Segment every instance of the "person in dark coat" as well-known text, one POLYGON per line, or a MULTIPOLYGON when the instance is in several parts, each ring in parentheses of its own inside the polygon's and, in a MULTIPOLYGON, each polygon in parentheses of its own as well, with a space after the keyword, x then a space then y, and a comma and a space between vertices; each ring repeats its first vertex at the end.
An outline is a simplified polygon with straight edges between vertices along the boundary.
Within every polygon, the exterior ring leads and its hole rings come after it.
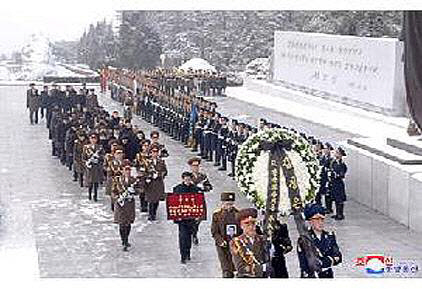
POLYGON ((221 195, 221 207, 214 211, 212 219, 211 230, 211 234, 215 242, 217 253, 221 268, 223 278, 233 278, 235 269, 232 259, 232 257, 229 246, 230 241, 235 237, 240 235, 240 225, 237 219, 237 215, 239 211, 234 205, 235 199, 235 192, 223 192, 221 195))
POLYGON ((136 183, 136 179, 130 175, 131 170, 131 166, 125 166, 123 170, 123 175, 113 177, 112 186, 112 199, 115 204, 114 209, 114 223, 119 224, 119 231, 122 243, 123 251, 128 251, 128 249, 131 245, 128 241, 131 229, 131 225, 135 219, 135 207, 136 183))
POLYGON ((34 83, 30 83, 30 89, 27 90, 27 109, 29 109, 30 117, 30 122, 31 126, 35 122, 36 125, 38 122, 38 112, 40 104, 40 100, 39 95, 34 83), (35 115, 35 120, 34 118, 35 115))
POLYGON ((338 246, 334 232, 329 232, 324 230, 325 210, 323 207, 317 204, 312 204, 305 207, 304 213, 305 218, 310 224, 309 233, 311 240, 316 247, 319 254, 318 256, 321 266, 321 271, 317 272, 311 271, 309 267, 305 252, 303 249, 303 241, 302 237, 299 237, 297 250, 301 273, 301 278, 333 278, 334 274, 331 267, 340 264, 342 261, 342 255, 338 246))
POLYGON ((92 197, 92 190, 94 190, 94 201, 97 202, 97 195, 99 184, 103 179, 103 164, 104 152, 102 148, 98 143, 99 139, 98 135, 95 133, 91 133, 89 136, 90 144, 84 146, 82 157, 85 167, 87 175, 88 190, 89 196, 90 201, 92 197))
MULTIPOLYGON (((185 220, 175 221, 176 224, 178 224, 179 232, 179 246, 181 258, 181 263, 186 265, 186 261, 191 260, 191 256, 190 252, 192 244, 192 235, 194 230, 195 224, 196 219, 183 219, 185 220)), ((183 194, 184 193, 201 193, 198 187, 193 184, 192 179, 192 173, 188 172, 182 172, 182 183, 178 185, 173 188, 173 193, 183 194)))
POLYGON ((347 200, 346 196, 344 179, 347 171, 347 165, 343 162, 342 158, 346 155, 344 150, 340 146, 335 153, 335 160, 331 162, 330 177, 330 188, 332 197, 335 202, 336 210, 336 215, 331 217, 337 220, 344 220, 344 202, 347 200))
POLYGON ((288 273, 286 265, 285 256, 283 256, 293 249, 291 241, 289 235, 287 224, 281 223, 278 219, 276 222, 275 229, 272 236, 271 240, 274 250, 274 254, 271 260, 271 268, 272 266, 271 274, 270 278, 289 278, 288 273))
POLYGON ((46 84, 44 87, 43 85, 43 90, 40 94, 40 106, 41 118, 45 118, 43 117, 47 114, 47 110, 49 106, 49 92, 48 87, 46 84))
POLYGON ((146 179, 145 194, 145 199, 148 203, 149 208, 148 209, 149 215, 148 220, 152 221, 156 220, 156 215, 160 199, 164 196, 165 190, 164 179, 167 175, 167 167, 165 161, 159 157, 160 148, 156 146, 151 147, 150 167, 147 169, 148 175, 146 179))

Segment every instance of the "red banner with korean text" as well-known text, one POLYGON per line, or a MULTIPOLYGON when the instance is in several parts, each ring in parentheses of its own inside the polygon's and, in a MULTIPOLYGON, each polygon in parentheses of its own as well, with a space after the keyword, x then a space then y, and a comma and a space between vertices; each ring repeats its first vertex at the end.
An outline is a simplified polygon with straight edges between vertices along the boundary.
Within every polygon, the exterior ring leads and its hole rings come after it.
POLYGON ((206 220, 206 204, 204 194, 200 193, 185 193, 181 194, 175 193, 168 193, 166 199, 167 215, 167 219, 177 221, 188 219, 197 219, 206 220))

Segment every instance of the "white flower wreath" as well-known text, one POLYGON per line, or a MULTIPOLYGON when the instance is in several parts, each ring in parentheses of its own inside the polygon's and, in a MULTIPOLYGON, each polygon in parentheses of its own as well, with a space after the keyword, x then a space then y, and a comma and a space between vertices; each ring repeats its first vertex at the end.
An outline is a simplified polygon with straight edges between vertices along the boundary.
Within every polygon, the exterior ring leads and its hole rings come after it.
MULTIPOLYGON (((319 187, 320 165, 308 141, 298 134, 295 134, 284 129, 266 129, 249 137, 242 145, 239 149, 236 160, 236 179, 241 192, 246 196, 248 200, 252 201, 256 207, 261 209, 265 207, 267 197, 268 179, 268 169, 269 151, 263 151, 260 147, 261 143, 266 142, 275 143, 282 140, 289 140, 293 141, 291 150, 286 152, 292 163, 303 204, 310 203, 314 198, 319 187)), ((280 201, 279 210, 280 214, 285 216, 290 214, 291 208, 290 200, 288 194, 288 190, 285 179, 282 174, 280 181, 280 201)))

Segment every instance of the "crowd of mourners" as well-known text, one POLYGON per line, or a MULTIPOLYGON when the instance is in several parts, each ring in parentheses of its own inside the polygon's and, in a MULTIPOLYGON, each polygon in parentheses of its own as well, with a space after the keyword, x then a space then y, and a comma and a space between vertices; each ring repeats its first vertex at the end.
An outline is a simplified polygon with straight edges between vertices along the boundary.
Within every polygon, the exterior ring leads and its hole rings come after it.
MULTIPOLYGON (((159 202, 165 199, 164 180, 168 173, 165 159, 169 154, 164 144, 160 143, 160 131, 170 136, 199 155, 188 162, 193 172, 182 173, 182 183, 174 188, 174 192, 210 191, 212 186, 206 175, 198 170, 202 160, 213 163, 219 171, 228 171, 228 176, 235 177, 235 161, 239 147, 248 137, 262 129, 283 127, 261 118, 257 127, 219 114, 217 103, 206 97, 225 94, 225 79, 217 74, 198 70, 181 71, 176 69, 158 69, 143 71, 133 71, 121 69, 104 69, 101 74, 101 93, 110 90, 111 98, 123 105, 123 116, 117 110, 110 113, 100 105, 94 89, 82 84, 76 88, 67 84, 64 90, 58 84, 44 85, 40 93, 32 83, 27 93, 27 107, 30 113, 30 124, 38 123, 38 113, 45 121, 51 143, 51 154, 69 169, 75 183, 86 189, 89 200, 98 201, 99 186, 104 186, 106 195, 110 196, 110 207, 114 212, 114 221, 119 224, 119 231, 124 252, 130 247, 129 236, 135 217, 135 205, 134 198, 139 196, 140 211, 148 214, 148 221, 156 221, 159 202), (132 119, 136 115, 157 128, 147 136, 142 128, 133 124, 132 119)), ((236 271, 238 277, 263 277, 265 273, 262 266, 267 260, 262 237, 256 227, 257 211, 253 209, 238 210, 234 207, 235 193, 223 192, 221 196, 222 207, 213 214, 211 233, 215 240, 223 277, 233 277, 236 271), (248 246, 255 243, 263 245, 252 249, 248 246)), ((344 219, 343 204, 346 199, 343 180, 347 170, 342 158, 345 154, 341 148, 334 149, 329 143, 324 144, 318 140, 290 128, 284 127, 293 133, 299 134, 312 144, 322 166, 321 187, 314 205, 306 209, 305 216, 311 222, 315 238, 325 236, 325 241, 320 243, 322 269, 317 272, 310 271, 305 254, 300 248, 300 241, 298 251, 302 277, 333 277, 331 267, 341 262, 341 255, 332 233, 326 233, 318 223, 328 213, 332 213, 332 201, 336 202, 336 213, 333 217, 337 220, 344 219), (325 209, 321 205, 323 196, 325 200, 325 209)), ((271 260, 272 277, 288 277, 284 256, 292 249, 286 224, 279 223, 272 241, 276 253, 271 260)), ((179 222, 179 244, 182 264, 189 260, 191 243, 198 244, 198 234, 200 219, 179 222)))

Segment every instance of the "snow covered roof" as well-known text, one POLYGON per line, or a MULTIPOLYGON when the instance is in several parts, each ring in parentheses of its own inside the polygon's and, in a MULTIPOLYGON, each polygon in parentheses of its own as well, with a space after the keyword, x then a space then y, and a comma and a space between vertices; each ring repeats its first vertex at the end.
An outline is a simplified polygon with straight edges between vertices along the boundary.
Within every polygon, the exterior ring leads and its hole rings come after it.
POLYGON ((179 69, 188 70, 189 68, 193 70, 210 70, 211 72, 215 72, 217 71, 215 67, 213 66, 207 61, 203 59, 199 58, 193 58, 191 59, 179 67, 179 69))

